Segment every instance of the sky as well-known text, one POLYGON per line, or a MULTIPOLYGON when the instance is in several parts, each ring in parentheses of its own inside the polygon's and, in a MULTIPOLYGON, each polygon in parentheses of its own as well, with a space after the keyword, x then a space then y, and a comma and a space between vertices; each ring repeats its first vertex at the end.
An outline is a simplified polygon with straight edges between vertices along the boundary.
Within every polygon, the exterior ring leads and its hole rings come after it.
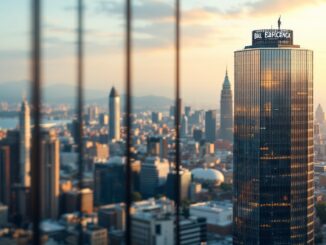
MULTIPOLYGON (((182 12, 181 40, 182 44, 181 55, 181 73, 182 97, 184 102, 196 108, 217 108, 219 104, 220 92, 227 66, 231 82, 233 86, 233 59, 234 51, 242 49, 251 43, 251 30, 276 27, 278 18, 282 14, 282 28, 294 30, 294 42, 304 48, 312 49, 314 53, 314 84, 315 106, 320 103, 326 108, 326 96, 324 96, 326 76, 326 0, 293 0, 289 1, 279 0, 181 0, 182 12)), ((135 95, 160 95, 172 98, 174 94, 174 5, 174 0, 133 0, 133 87, 135 95)), ((111 86, 115 86, 122 94, 124 89, 124 0, 85 0, 85 87, 109 92, 111 86)), ((76 32, 76 0, 44 0, 43 5, 43 72, 44 84, 75 84, 76 78, 76 32)), ((0 83, 19 81, 28 81, 30 77, 29 67, 30 37, 30 1, 22 0, 0 0, 0 7, 0 83)))

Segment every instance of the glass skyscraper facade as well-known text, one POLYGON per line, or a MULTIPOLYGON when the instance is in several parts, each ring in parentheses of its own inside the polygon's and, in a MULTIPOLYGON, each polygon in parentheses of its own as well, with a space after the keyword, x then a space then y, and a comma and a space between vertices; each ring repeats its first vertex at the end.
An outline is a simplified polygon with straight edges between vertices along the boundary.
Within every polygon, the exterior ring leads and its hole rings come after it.
POLYGON ((253 45, 235 52, 235 72, 234 165, 234 244, 293 244, 314 244, 314 203, 313 196, 314 192, 313 167, 313 52, 293 44, 293 31, 279 30, 261 30, 253 32, 253 45))

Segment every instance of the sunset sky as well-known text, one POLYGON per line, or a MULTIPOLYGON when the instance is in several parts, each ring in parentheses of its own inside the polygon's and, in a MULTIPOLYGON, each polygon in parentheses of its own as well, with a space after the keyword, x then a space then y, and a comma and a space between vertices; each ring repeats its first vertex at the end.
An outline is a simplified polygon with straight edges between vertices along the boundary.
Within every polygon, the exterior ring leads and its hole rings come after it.
MULTIPOLYGON (((215 108, 219 105, 220 91, 227 66, 232 84, 233 84, 233 52, 251 43, 251 31, 255 29, 277 27, 278 16, 282 14, 282 28, 292 29, 294 33, 294 42, 304 48, 313 49, 315 58, 314 63, 315 103, 321 103, 326 108, 326 0, 188 0, 183 0, 182 5, 182 94, 185 102, 198 108, 203 107, 215 108)), ((136 95, 161 95, 173 98, 174 92, 174 52, 173 48, 174 34, 173 0, 136 0, 134 4, 134 24, 133 28, 134 48, 133 64, 134 72, 134 90, 136 95)), ((85 38, 86 42, 85 50, 86 54, 85 73, 87 87, 109 92, 110 87, 114 85, 123 93, 124 72, 123 34, 124 28, 124 0, 85 0, 86 10, 85 22, 86 26, 85 38)), ((75 0, 45 0, 43 5, 44 69, 44 84, 73 84, 75 80, 75 29, 76 23, 75 0)), ((0 43, 0 83, 14 81, 25 81, 29 80, 30 12, 29 0, 0 0, 0 28, 1 32, 0 43)))

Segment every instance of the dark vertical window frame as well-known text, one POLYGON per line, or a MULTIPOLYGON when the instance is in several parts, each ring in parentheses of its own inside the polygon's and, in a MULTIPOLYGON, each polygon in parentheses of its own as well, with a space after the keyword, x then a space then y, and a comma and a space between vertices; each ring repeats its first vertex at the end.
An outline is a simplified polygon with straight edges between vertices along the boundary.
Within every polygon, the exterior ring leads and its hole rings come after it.
POLYGON ((131 230, 131 218, 130 211, 132 199, 131 198, 131 185, 132 181, 131 170, 131 151, 130 153, 131 144, 132 110, 132 69, 131 65, 132 59, 132 32, 132 0, 126 0, 125 13, 126 26, 125 27, 125 60, 125 86, 126 92, 125 101, 126 107, 125 109, 126 115, 126 174, 125 196, 126 202, 126 234, 125 232, 126 245, 132 245, 131 230))
MULTIPOLYGON (((83 93, 84 85, 84 73, 83 69, 84 63, 84 43, 83 34, 84 28, 83 23, 84 11, 83 0, 77 0, 77 61, 77 99, 76 103, 77 121, 76 125, 77 127, 77 139, 78 163, 78 186, 79 192, 82 188, 83 174, 84 168, 83 163, 84 165, 83 153, 84 155, 83 140, 83 111, 84 97, 83 93)), ((78 210, 81 219, 83 215, 82 213, 81 200, 81 193, 78 196, 78 210)), ((79 235, 78 239, 80 244, 84 243, 83 242, 83 237, 81 223, 79 225, 79 235)))
POLYGON ((175 239, 176 245, 180 245, 180 164, 181 160, 180 153, 180 127, 181 109, 180 86, 180 0, 175 0, 175 126, 176 136, 175 145, 176 143, 175 150, 176 176, 175 180, 176 192, 175 198, 176 206, 176 241, 175 239))
POLYGON ((42 63, 41 55, 41 0, 32 0, 31 5, 31 14, 32 12, 31 21, 32 36, 31 45, 31 79, 32 111, 32 115, 34 126, 32 133, 31 176, 32 213, 33 233, 33 244, 37 245, 41 244, 40 223, 41 216, 40 205, 41 196, 40 195, 40 180, 41 154, 40 156, 41 148, 41 87, 42 83, 41 74, 41 61, 42 63))

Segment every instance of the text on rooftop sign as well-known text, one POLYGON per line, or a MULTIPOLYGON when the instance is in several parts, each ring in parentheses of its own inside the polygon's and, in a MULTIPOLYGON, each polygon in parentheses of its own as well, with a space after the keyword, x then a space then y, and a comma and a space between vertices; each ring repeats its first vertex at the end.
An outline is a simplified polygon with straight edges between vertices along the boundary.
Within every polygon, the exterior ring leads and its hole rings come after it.
POLYGON ((274 29, 276 30, 259 30, 253 31, 253 36, 252 36, 254 45, 256 43, 257 43, 273 41, 277 41, 278 40, 288 42, 289 44, 292 43, 293 34, 292 30, 280 30, 274 29))

